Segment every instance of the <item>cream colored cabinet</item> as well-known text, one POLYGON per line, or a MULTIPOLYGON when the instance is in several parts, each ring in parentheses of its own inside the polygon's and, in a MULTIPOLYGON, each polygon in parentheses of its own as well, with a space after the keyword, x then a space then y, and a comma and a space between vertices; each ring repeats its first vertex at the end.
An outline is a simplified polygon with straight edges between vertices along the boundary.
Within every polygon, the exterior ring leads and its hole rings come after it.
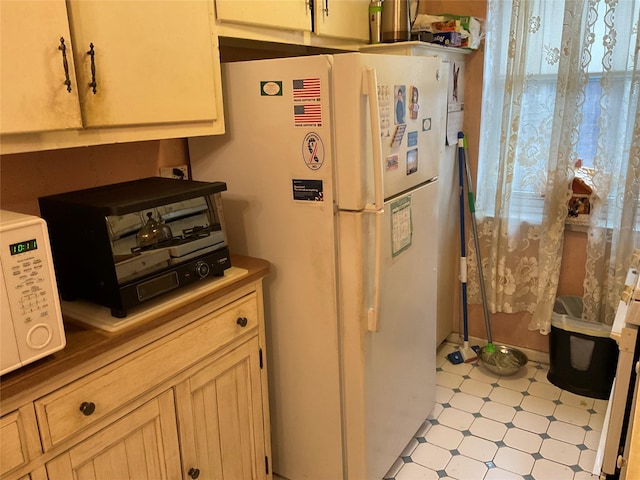
MULTIPOLYGON (((270 35, 272 40, 280 40, 278 30, 303 32, 300 43, 311 44, 319 41, 308 35, 312 33, 316 36, 364 42, 368 41, 369 36, 368 17, 368 0, 278 0, 274 1, 258 0, 216 0, 216 17, 224 30, 221 35, 240 37, 244 36, 253 37, 262 33, 262 37, 257 39, 268 40, 270 35), (242 30, 242 27, 233 28, 234 24, 255 27, 266 27, 272 31, 242 30), (225 29, 225 24, 231 24, 231 28, 225 29)), ((296 38, 283 38, 290 41, 296 38)))
POLYGON ((73 55, 73 49, 64 0, 38 1, 0 1, 0 92, 0 133, 18 133, 81 128, 82 124, 73 55), (69 85, 65 85, 65 70, 69 78, 69 85))
POLYGON ((311 31, 311 13, 308 0, 278 0, 274 1, 254 0, 239 1, 235 0, 215 0, 217 21, 235 23, 290 30, 311 31))
POLYGON ((271 480, 271 453, 261 276, 255 274, 253 282, 236 289, 228 288, 221 297, 198 300, 206 291, 198 287, 184 298, 178 297, 155 307, 157 320, 133 332, 124 330, 122 334, 109 334, 106 341, 111 347, 86 344, 87 332, 72 329, 67 340, 68 348, 74 349, 74 331, 78 336, 78 350, 69 352, 69 360, 56 366, 63 380, 40 387, 41 380, 38 364, 26 370, 26 394, 22 396, 19 370, 8 381, 18 389, 2 401, 23 405, 4 414, 0 419, 0 477, 9 480, 62 480, 161 479, 271 480), (76 357, 86 349, 103 349, 101 354, 79 363, 76 357), (29 386, 27 381, 35 376, 40 380, 29 386), (72 368, 83 372, 73 379, 72 368))
POLYGON ((0 106, 3 153, 106 143, 220 133, 224 132, 221 98, 219 55, 211 2, 204 0, 183 1, 173 0, 118 2, 77 0, 20 1, 9 0, 0 2, 1 51, 0 106), (56 136, 24 136, 24 134, 54 131, 56 136))
POLYGON ((47 463, 46 467, 49 480, 65 480, 73 478, 79 480, 114 479, 150 479, 165 480, 181 478, 180 456, 174 410, 174 400, 172 392, 168 391, 130 413, 123 418, 47 463))
MULTIPOLYGON (((32 403, 7 414, 0 418, 0 437, 2 446, 0 450, 0 477, 5 478, 10 473, 15 471, 19 468, 28 465, 30 461, 40 455, 42 451, 38 434, 38 429, 32 403)), ((26 478, 31 478, 27 474, 26 478)))
POLYGON ((265 452, 265 431, 262 411, 261 372, 258 339, 254 338, 218 360, 203 364, 201 370, 176 387, 177 408, 183 457, 187 471, 203 473, 203 478, 212 479, 255 480, 268 478, 268 456, 265 452))

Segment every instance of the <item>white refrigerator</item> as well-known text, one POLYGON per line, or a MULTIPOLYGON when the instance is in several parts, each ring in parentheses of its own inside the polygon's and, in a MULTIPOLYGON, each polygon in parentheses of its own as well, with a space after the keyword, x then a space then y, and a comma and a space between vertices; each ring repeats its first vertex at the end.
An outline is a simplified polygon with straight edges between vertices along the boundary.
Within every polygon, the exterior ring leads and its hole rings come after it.
POLYGON ((193 179, 228 183, 222 200, 230 251, 270 260, 272 270, 265 282, 265 311, 267 330, 273 471, 289 480, 381 480, 430 413, 435 403, 435 368, 438 162, 445 136, 446 82, 440 78, 440 58, 347 53, 224 64, 223 71, 227 132, 224 136, 193 138, 188 141, 193 179))

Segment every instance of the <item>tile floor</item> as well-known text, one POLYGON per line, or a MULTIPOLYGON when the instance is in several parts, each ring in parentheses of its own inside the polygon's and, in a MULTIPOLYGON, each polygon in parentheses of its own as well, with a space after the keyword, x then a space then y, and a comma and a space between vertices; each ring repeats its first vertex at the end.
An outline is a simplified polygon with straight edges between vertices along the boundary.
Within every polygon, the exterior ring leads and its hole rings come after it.
POLYGON ((447 479, 470 480, 589 480, 599 478, 591 474, 608 401, 579 396, 563 390, 548 382, 546 376, 548 365, 532 362, 513 376, 497 377, 473 363, 453 365, 445 358, 456 346, 445 343, 438 351, 436 405, 432 413, 385 478, 389 480, 436 480, 447 479))

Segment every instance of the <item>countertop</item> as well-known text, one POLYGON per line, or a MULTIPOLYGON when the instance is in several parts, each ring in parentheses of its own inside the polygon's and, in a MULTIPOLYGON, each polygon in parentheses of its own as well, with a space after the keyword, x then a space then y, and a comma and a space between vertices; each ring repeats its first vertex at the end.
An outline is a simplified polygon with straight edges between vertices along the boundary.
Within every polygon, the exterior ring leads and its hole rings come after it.
POLYGON ((232 255, 232 266, 248 270, 246 274, 231 282, 216 282, 215 278, 205 280, 209 284, 197 282, 197 294, 189 294, 189 287, 171 293, 165 309, 156 309, 157 313, 153 317, 114 333, 108 332, 76 322, 70 318, 64 317, 66 340, 66 345, 64 349, 15 371, 3 375, 0 379, 0 414, 3 415, 51 390, 52 385, 69 382, 81 377, 96 367, 96 360, 105 365, 184 326, 180 321, 174 320, 184 313, 206 303, 220 301, 245 289, 250 292, 254 284, 268 274, 270 266, 266 260, 248 257, 232 255), (211 288, 202 288, 208 284, 211 288), (84 367, 90 363, 92 367, 84 367))

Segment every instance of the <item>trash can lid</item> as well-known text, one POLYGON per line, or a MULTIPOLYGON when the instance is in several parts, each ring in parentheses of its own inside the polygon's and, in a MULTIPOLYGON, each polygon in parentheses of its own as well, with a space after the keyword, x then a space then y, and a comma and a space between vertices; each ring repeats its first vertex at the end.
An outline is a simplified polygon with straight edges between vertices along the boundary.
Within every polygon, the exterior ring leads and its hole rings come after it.
POLYGON ((551 324, 554 327, 564 330, 589 336, 602 337, 610 337, 611 327, 612 326, 601 323, 588 321, 566 315, 560 315, 554 312, 552 315, 551 324))
POLYGON ((580 319, 582 315, 583 305, 583 298, 579 296, 558 296, 555 301, 553 311, 558 314, 563 315, 568 315, 575 318, 580 319))

